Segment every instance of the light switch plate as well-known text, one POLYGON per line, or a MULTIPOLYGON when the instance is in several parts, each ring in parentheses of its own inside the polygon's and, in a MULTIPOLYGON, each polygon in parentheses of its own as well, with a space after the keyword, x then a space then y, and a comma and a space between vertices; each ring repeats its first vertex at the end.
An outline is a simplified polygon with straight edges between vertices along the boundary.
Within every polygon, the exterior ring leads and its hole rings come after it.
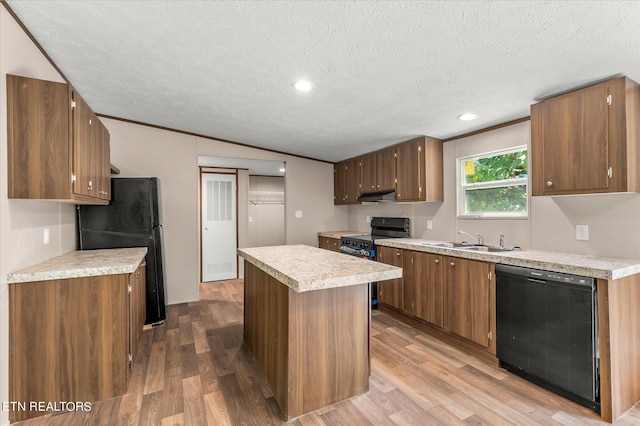
POLYGON ((577 225, 576 228, 576 240, 582 240, 584 241, 589 240, 589 226, 587 225, 577 225))
POLYGON ((249 216, 248 218, 248 222, 251 223, 253 223, 253 217, 249 216))
POLYGON ((371 219, 371 218, 370 216, 366 216, 366 223, 370 223, 371 219))
POLYGON ((298 218, 302 218, 302 211, 300 210, 296 210, 295 213, 295 217, 298 218))
POLYGON ((44 228, 43 239, 43 243, 45 244, 49 244, 50 240, 50 232, 49 228, 44 228))
POLYGON ((433 221, 430 219, 429 218, 426 222, 426 229, 428 230, 432 230, 433 228, 433 221))

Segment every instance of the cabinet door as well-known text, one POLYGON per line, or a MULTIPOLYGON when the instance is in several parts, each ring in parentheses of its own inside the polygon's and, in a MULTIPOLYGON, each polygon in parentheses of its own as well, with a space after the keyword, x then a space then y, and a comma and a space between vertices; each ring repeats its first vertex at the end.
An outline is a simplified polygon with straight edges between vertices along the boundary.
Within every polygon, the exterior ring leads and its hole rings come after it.
MULTIPOLYGON (((144 263, 138 267, 136 271, 129 276, 129 351, 132 361, 134 361, 138 351, 139 343, 142 333, 146 317, 146 276, 145 272, 146 264, 144 263)), ((131 368, 131 363, 128 367, 131 368)))
MULTIPOLYGON (((378 283, 378 299, 379 303, 401 310, 403 309, 403 281, 402 277, 397 279, 382 281, 378 283)), ((403 266, 403 250, 389 247, 379 246, 378 249, 377 260, 383 263, 401 267, 403 266)))
POLYGON ((95 151, 92 142, 95 138, 94 129, 92 125, 93 113, 77 92, 73 91, 72 95, 75 105, 73 113, 73 168, 75 176, 74 189, 74 194, 89 196, 94 196, 94 191, 93 174, 95 167, 92 156, 95 151))
POLYGON ((334 204, 338 205, 341 204, 346 204, 347 172, 347 165, 345 161, 334 164, 334 204))
POLYGON ((444 276, 443 272, 444 264, 444 256, 420 252, 416 252, 416 263, 419 271, 416 281, 416 310, 415 315, 424 320, 439 327, 443 327, 444 323, 443 315, 444 309, 444 276))
POLYGON ((7 146, 8 198, 47 199, 68 199, 71 195, 71 135, 69 129, 71 117, 71 103, 67 84, 59 83, 11 75, 7 75, 7 146))
POLYGON ((396 189, 396 175, 397 171, 396 162, 396 148, 389 148, 375 152, 376 158, 376 190, 392 190, 396 189))
POLYGON ((490 267, 487 263, 459 258, 445 257, 447 265, 445 269, 445 279, 447 287, 447 310, 445 328, 449 329, 452 333, 485 347, 489 347, 490 315, 490 267))
POLYGON ((330 238, 329 245, 329 250, 336 252, 340 252, 340 239, 334 238, 330 238))
POLYGON ((421 276, 421 266, 418 262, 418 252, 409 250, 403 250, 402 256, 403 260, 402 264, 403 270, 403 310, 406 314, 416 316, 417 298, 416 290, 421 276))
POLYGON ((331 250, 331 247, 330 238, 324 237, 318 237, 319 243, 318 242, 318 247, 323 249, 330 250, 331 250))
POLYGON ((362 192, 369 192, 376 191, 377 187, 376 176, 376 161, 377 153, 372 153, 367 155, 366 155, 361 158, 361 186, 362 192))
POLYGON ((100 123, 100 159, 98 163, 100 172, 99 172, 98 176, 100 180, 99 194, 101 199, 107 200, 111 200, 110 188, 111 190, 110 175, 110 136, 108 131, 104 125, 100 123))
POLYGON ((532 138, 531 142, 532 158, 532 176, 535 181, 533 188, 534 195, 549 195, 567 193, 602 192, 607 190, 609 183, 608 170, 609 164, 608 127, 607 85, 603 83, 533 105, 531 111, 532 138))
POLYGON ((417 201, 421 200, 423 194, 422 189, 424 178, 424 138, 420 138, 397 146, 396 150, 397 160, 397 170, 396 199, 399 201, 417 201))
POLYGON ((360 159, 356 157, 356 159, 347 160, 346 169, 347 176, 346 181, 346 202, 350 204, 357 203, 357 199, 361 193, 360 159))

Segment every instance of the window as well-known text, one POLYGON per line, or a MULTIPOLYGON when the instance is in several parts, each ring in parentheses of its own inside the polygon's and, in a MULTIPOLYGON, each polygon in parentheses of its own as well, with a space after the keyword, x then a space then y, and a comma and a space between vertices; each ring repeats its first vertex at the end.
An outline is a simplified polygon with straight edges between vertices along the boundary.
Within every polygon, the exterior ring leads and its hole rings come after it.
POLYGON ((528 172, 527 149, 525 145, 515 148, 463 158, 459 158, 459 184, 458 215, 472 217, 495 217, 499 218, 518 217, 527 217, 528 207, 528 172))

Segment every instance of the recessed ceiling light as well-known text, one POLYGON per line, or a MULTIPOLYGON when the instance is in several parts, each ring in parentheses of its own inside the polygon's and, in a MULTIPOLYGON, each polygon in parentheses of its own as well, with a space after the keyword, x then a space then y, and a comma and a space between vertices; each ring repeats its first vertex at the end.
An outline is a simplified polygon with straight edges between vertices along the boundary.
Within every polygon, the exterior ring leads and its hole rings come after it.
POLYGON ((297 89, 298 91, 305 92, 311 91, 313 87, 311 83, 309 81, 305 80, 298 80, 298 81, 294 83, 293 87, 297 89))
POLYGON ((472 120, 478 117, 478 115, 474 113, 462 113, 464 114, 460 114, 457 118, 463 121, 467 121, 472 120))

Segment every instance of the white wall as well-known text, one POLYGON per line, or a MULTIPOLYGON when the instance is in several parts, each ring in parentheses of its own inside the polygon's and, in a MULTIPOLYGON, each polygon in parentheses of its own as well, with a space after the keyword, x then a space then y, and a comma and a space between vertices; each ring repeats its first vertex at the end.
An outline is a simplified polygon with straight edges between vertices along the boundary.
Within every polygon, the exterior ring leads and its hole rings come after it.
MULTIPOLYGON (((345 228, 347 224, 347 210, 333 206, 333 166, 329 164, 242 146, 205 138, 197 137, 111 119, 102 119, 111 134, 112 163, 121 169, 121 177, 146 176, 156 176, 160 178, 162 189, 163 225, 166 251, 167 301, 171 304, 197 300, 200 264, 199 201, 199 187, 198 156, 206 155, 282 161, 286 163, 285 193, 286 197, 285 222, 287 244, 298 244, 317 245, 317 231, 345 228), (295 218, 295 210, 303 210, 303 218, 295 218)), ((238 240, 241 246, 246 242, 238 240)))
MULTIPOLYGON (((60 82, 64 82, 60 75, 49 63, 18 25, 4 7, 0 7, 0 401, 9 401, 8 368, 8 298, 7 274, 30 265, 76 249, 76 231, 75 206, 53 202, 43 202, 31 200, 8 200, 7 195, 7 122, 6 73, 60 82), (50 241, 48 245, 43 244, 43 233, 45 228, 50 229, 50 241)), ((0 411, 0 424, 8 424, 8 412, 0 411)))
POLYGON ((530 145, 530 121, 521 123, 453 141, 444 144, 444 185, 445 201, 441 203, 376 204, 349 207, 349 229, 368 231, 370 226, 366 223, 366 216, 399 216, 412 218, 412 237, 442 240, 461 240, 469 237, 458 236, 457 231, 462 230, 472 234, 482 233, 487 244, 498 245, 499 233, 504 233, 506 246, 518 245, 523 248, 609 257, 640 259, 640 194, 612 194, 530 198, 528 219, 456 219, 456 158, 521 145, 530 145), (589 241, 578 241, 575 237, 575 225, 589 225, 589 241), (433 230, 426 230, 427 219, 433 220, 433 230))

